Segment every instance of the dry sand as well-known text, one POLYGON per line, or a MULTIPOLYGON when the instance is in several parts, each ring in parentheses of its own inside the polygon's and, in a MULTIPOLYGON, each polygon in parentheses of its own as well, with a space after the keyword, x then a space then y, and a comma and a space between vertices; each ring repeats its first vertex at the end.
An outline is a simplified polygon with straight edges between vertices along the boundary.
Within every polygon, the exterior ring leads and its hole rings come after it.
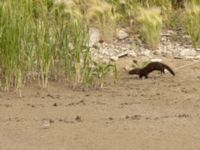
MULTIPOLYGON (((43 90, 39 88, 37 84, 32 84, 24 89, 22 98, 18 98, 14 92, 6 93, 0 93, 0 150, 196 150, 200 149, 200 63, 176 71, 176 75, 174 78, 169 74, 161 75, 158 73, 152 73, 149 79, 145 80, 141 80, 134 76, 129 76, 126 71, 120 68, 120 78, 117 84, 113 85, 106 84, 104 89, 87 91, 74 91, 62 83, 50 83, 48 90, 43 90)), ((191 61, 172 60, 164 60, 173 68, 194 62, 191 61)), ((119 66, 123 66, 130 62, 129 58, 119 61, 119 66)))

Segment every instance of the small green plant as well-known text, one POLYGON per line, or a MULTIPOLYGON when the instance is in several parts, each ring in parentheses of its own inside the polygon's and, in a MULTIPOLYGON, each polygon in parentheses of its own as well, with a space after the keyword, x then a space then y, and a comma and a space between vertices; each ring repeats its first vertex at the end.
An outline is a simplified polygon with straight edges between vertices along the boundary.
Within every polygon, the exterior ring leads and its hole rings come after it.
POLYGON ((162 27, 162 18, 160 14, 160 9, 155 7, 153 8, 140 8, 140 14, 138 16, 137 20, 140 25, 141 26, 139 30, 142 40, 147 44, 149 48, 153 49, 157 48, 158 44, 159 44, 161 31, 162 27))
POLYGON ((185 18, 185 24, 184 22, 186 29, 187 33, 190 35, 192 42, 193 46, 195 47, 199 47, 200 45, 200 5, 198 5, 194 3, 190 3, 190 4, 185 5, 186 7, 185 15, 186 13, 185 18))
POLYGON ((93 70, 93 74, 95 78, 93 79, 97 79, 97 83, 98 81, 97 85, 100 85, 101 89, 103 86, 103 80, 105 76, 109 73, 115 74, 114 75, 115 79, 119 78, 116 76, 118 76, 117 69, 115 64, 107 64, 94 62, 94 66, 95 66, 93 70))

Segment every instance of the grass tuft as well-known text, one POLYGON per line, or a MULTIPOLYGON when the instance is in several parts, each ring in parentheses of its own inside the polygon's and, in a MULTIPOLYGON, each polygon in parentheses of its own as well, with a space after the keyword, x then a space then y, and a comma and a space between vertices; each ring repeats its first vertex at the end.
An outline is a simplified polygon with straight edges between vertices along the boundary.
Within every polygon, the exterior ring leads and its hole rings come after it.
POLYGON ((192 43, 194 47, 199 47, 200 45, 200 5, 193 3, 187 3, 187 5, 185 5, 185 15, 186 13, 185 18, 185 27, 188 34, 190 35, 192 43))
POLYGON ((138 22, 141 26, 140 30, 139 30, 141 37, 146 44, 147 44, 149 48, 153 49, 157 48, 158 44, 159 44, 161 31, 162 23, 162 18, 160 14, 160 9, 155 7, 147 9, 148 8, 143 8, 141 7, 139 12, 140 12, 137 19, 138 22))

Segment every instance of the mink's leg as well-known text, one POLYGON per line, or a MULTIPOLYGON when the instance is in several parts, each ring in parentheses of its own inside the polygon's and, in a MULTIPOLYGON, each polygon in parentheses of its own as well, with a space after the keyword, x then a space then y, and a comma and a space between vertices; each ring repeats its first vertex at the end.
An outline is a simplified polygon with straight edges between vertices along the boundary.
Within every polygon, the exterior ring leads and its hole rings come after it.
POLYGON ((165 74, 165 70, 164 67, 162 71, 163 73, 164 74, 165 74))
POLYGON ((163 68, 160 72, 161 72, 161 76, 163 74, 165 74, 165 72, 163 68))

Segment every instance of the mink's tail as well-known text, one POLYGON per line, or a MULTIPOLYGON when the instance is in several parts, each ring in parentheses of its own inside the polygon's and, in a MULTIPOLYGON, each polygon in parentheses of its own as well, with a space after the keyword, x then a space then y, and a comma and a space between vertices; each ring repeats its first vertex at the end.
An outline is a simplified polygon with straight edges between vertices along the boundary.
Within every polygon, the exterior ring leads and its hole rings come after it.
POLYGON ((174 77, 175 75, 174 71, 168 66, 169 65, 163 64, 164 68, 166 68, 174 77))

